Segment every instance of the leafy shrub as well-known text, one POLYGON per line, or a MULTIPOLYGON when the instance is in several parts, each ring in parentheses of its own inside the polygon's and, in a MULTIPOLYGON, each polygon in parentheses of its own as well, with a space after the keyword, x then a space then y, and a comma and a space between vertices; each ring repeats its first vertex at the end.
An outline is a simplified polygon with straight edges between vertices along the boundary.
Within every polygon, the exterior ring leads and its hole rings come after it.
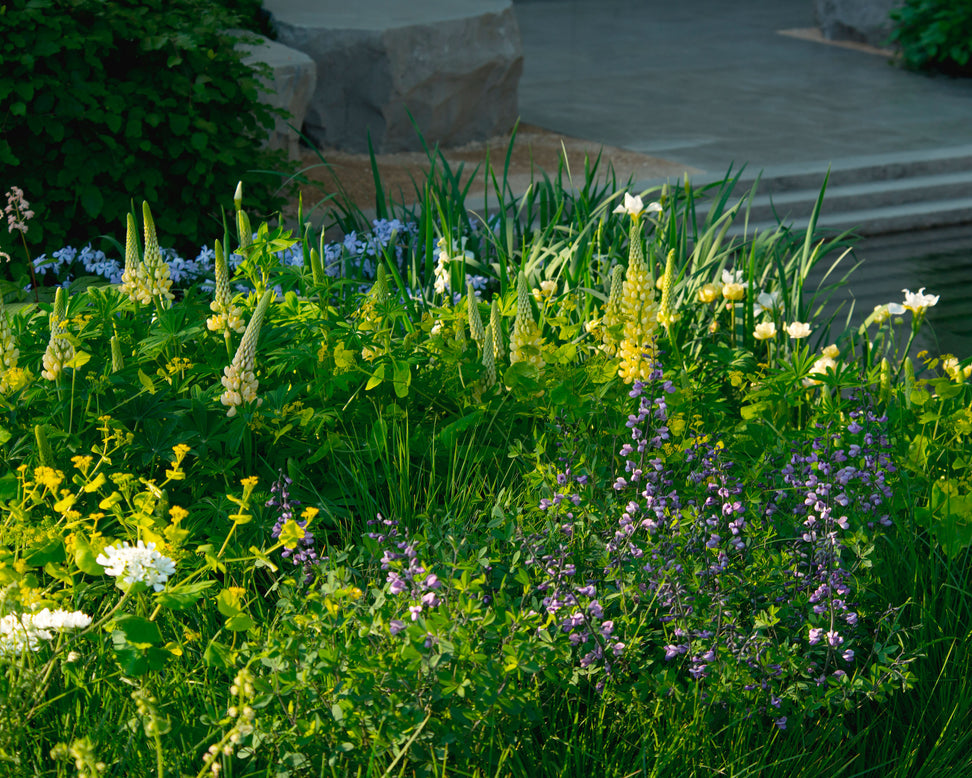
POLYGON ((890 40, 900 45, 906 66, 916 69, 937 70, 954 75, 972 76, 972 2, 968 0, 907 0, 902 7, 891 12, 891 16, 896 25, 890 40))
POLYGON ((257 73, 244 63, 224 30, 237 24, 238 19, 221 6, 189 0, 103 3, 96 0, 15 0, 0 7, 0 106, 0 179, 17 183, 38 206, 38 216, 27 237, 28 243, 56 248, 73 238, 82 243, 100 234, 116 232, 130 210, 133 196, 167 204, 179 217, 169 225, 182 246, 210 241, 220 213, 217 193, 232 192, 237 180, 245 180, 250 201, 267 208, 276 205, 270 191, 275 181, 249 171, 282 166, 280 155, 260 150, 260 141, 273 121, 273 110, 259 103, 257 73))

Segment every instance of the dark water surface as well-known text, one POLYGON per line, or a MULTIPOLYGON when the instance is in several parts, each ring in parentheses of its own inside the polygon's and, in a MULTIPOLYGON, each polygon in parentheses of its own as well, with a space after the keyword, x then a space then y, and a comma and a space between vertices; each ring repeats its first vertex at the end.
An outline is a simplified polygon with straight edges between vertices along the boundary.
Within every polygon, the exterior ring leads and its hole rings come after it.
MULTIPOLYGON (((832 311, 841 300, 844 306, 837 315, 843 323, 850 304, 854 304, 853 324, 858 327, 877 305, 904 301, 904 288, 916 293, 923 287, 926 294, 939 295, 939 302, 927 311, 926 321, 912 349, 912 356, 924 348, 932 355, 952 354, 961 359, 972 356, 972 226, 883 236, 856 241, 852 254, 842 261, 835 276, 840 277, 858 262, 862 263, 849 277, 847 287, 836 293, 828 310, 832 311)), ((911 323, 911 313, 906 313, 898 332, 905 343, 911 323)), ((822 268, 829 267, 836 255, 823 260, 811 277, 811 281, 822 276, 822 268)))

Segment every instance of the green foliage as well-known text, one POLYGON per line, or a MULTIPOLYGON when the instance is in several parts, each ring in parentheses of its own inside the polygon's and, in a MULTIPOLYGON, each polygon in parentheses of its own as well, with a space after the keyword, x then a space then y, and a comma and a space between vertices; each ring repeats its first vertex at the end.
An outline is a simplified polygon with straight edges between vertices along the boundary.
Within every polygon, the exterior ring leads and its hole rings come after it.
POLYGON ((268 211, 275 207, 276 176, 254 172, 285 164, 280 155, 262 151, 259 143, 274 120, 272 111, 257 101, 257 73, 244 63, 225 30, 238 22, 223 6, 191 0, 105 3, 94 0, 13 0, 0 6, 0 106, 0 180, 18 184, 36 204, 37 215, 26 237, 37 254, 72 241, 82 244, 115 229, 131 208, 132 195, 171 207, 170 242, 199 249, 219 224, 221 193, 230 192, 238 179, 246 180, 250 198, 268 211))
POLYGON ((893 10, 890 15, 895 24, 890 40, 900 46, 905 65, 914 69, 940 71, 952 75, 967 76, 972 75, 972 2, 968 0, 906 0, 902 6, 893 10))

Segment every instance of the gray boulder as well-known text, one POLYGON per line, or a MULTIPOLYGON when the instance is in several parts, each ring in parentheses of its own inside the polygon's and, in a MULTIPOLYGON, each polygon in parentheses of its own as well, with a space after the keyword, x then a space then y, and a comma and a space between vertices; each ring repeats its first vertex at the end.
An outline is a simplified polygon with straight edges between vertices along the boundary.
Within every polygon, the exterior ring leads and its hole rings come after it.
POLYGON ((903 4, 902 0, 814 0, 816 19, 824 37, 831 40, 849 40, 880 47, 888 45, 887 40, 893 29, 890 12, 903 4))
POLYGON ((286 149, 291 160, 299 160, 299 136, 290 126, 301 129, 317 80, 317 70, 314 62, 302 52, 253 33, 234 30, 241 35, 252 36, 259 39, 258 43, 238 42, 237 46, 247 52, 243 60, 248 63, 263 62, 270 66, 272 74, 269 80, 261 77, 263 88, 260 97, 261 101, 275 108, 281 108, 288 112, 290 118, 276 117, 274 128, 266 142, 271 149, 286 149))
POLYGON ((409 113, 428 144, 461 144, 511 130, 518 114, 517 93, 523 62, 521 38, 510 0, 355 0, 264 0, 281 42, 306 53, 317 64, 318 82, 306 115, 306 132, 315 142, 352 151, 366 150, 368 133, 378 153, 422 149, 409 113))

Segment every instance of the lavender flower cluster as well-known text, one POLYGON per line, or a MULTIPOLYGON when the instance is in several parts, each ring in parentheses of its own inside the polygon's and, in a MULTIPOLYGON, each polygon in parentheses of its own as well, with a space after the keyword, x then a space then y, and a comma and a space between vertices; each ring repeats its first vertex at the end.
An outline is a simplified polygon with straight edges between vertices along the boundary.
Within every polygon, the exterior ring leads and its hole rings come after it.
POLYGON ((283 557, 290 558, 294 565, 303 568, 308 582, 313 578, 312 568, 318 561, 314 535, 307 527, 308 521, 295 518, 295 511, 300 502, 291 498, 289 490, 293 480, 281 472, 278 479, 271 488, 271 496, 265 504, 267 508, 276 508, 276 521, 271 532, 273 539, 278 539, 285 523, 292 520, 304 530, 304 535, 293 549, 284 548, 281 553, 283 557))
POLYGON ((785 465, 765 466, 760 479, 741 480, 719 441, 697 434, 676 445, 671 438, 666 397, 675 390, 657 365, 648 381, 634 383, 629 396, 640 404, 626 422, 631 437, 620 449, 621 471, 613 481, 614 500, 603 510, 584 481, 563 466, 538 506, 548 515, 547 531, 527 539, 528 563, 536 575, 535 595, 551 620, 578 651, 579 667, 589 674, 604 674, 595 685, 600 691, 622 663, 632 684, 654 677, 640 668, 659 661, 677 672, 664 672, 658 692, 668 693, 682 671, 687 683, 701 684, 700 699, 714 702, 744 701, 748 715, 762 715, 785 729, 788 710, 800 712, 806 687, 816 685, 823 694, 844 684, 869 636, 874 639, 878 614, 864 628, 866 592, 855 588, 866 572, 862 548, 889 523, 890 476, 894 471, 884 426, 887 419, 863 407, 852 412, 846 426, 827 428, 805 448, 796 446, 785 465), (613 527, 603 521, 613 513, 613 527))
MULTIPOLYGON (((407 537, 407 533, 400 533, 397 520, 387 519, 378 514, 376 520, 369 520, 368 525, 376 529, 367 532, 366 536, 379 544, 381 570, 386 572, 386 582, 392 595, 410 603, 407 607, 408 617, 412 622, 418 621, 423 614, 438 607, 442 602, 440 594, 442 582, 436 574, 429 571, 418 556, 418 542, 407 537)), ((389 630, 393 636, 405 631, 407 623, 402 619, 390 619, 389 630)), ((425 647, 430 649, 437 638, 430 632, 426 632, 425 647)))

